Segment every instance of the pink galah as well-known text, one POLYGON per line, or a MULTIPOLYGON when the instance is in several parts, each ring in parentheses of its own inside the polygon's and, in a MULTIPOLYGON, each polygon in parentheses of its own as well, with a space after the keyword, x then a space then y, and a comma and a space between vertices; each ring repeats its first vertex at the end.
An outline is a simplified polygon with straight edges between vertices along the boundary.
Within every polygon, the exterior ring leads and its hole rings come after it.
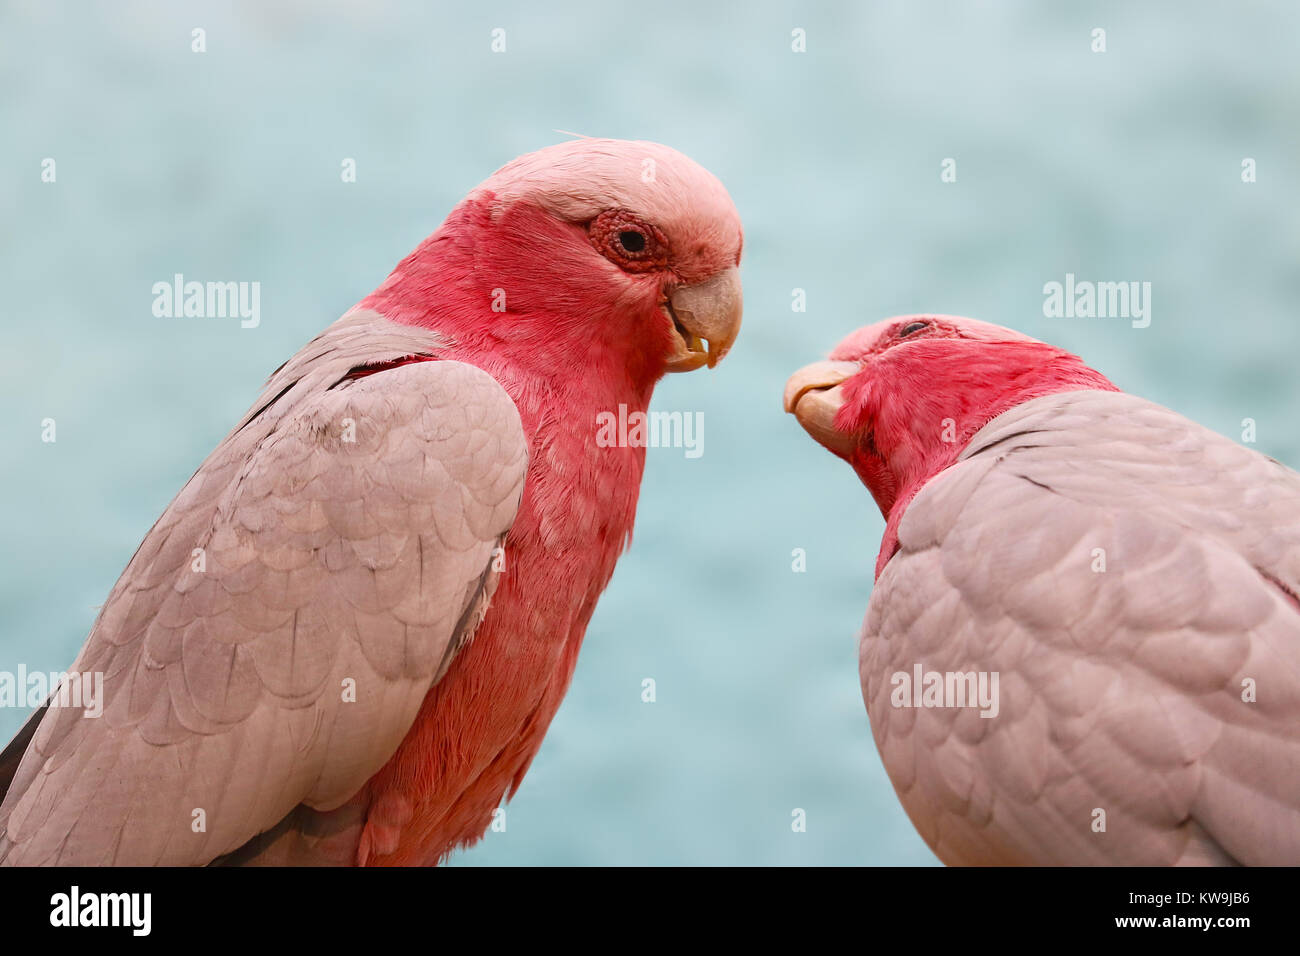
POLYGON ((924 840, 948 864, 1298 864, 1300 853, 1300 475, 1155 403, 1123 392, 1072 354, 1004 328, 959 317, 918 315, 888 320, 854 332, 824 361, 795 372, 786 386, 785 405, 816 440, 852 466, 877 501, 887 522, 860 642, 860 677, 873 734, 895 790, 924 840))
POLYGON ((280 366, 243 420, 216 448, 151 529, 109 596, 72 670, 103 677, 103 714, 94 718, 73 707, 42 707, 0 756, 0 864, 429 864, 483 835, 502 799, 518 788, 568 687, 588 622, 633 529, 645 444, 604 447, 596 439, 598 415, 625 408, 644 413, 663 374, 714 366, 733 344, 741 324, 741 221, 724 187, 711 173, 677 151, 651 142, 581 139, 520 156, 472 191, 378 289, 280 366))

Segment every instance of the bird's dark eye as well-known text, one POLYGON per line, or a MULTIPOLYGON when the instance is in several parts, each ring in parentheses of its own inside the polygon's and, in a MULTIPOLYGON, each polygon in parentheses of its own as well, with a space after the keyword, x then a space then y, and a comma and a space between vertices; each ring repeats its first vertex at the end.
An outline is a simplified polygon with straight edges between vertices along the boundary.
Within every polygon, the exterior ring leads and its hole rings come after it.
POLYGON ((905 337, 921 330, 928 326, 928 322, 919 321, 910 323, 901 329, 898 334, 900 338, 905 337))
POLYGON ((628 210, 612 209, 601 213, 589 223, 588 230, 591 242, 600 253, 627 272, 642 273, 665 268, 668 264, 668 244, 665 236, 657 227, 628 210))

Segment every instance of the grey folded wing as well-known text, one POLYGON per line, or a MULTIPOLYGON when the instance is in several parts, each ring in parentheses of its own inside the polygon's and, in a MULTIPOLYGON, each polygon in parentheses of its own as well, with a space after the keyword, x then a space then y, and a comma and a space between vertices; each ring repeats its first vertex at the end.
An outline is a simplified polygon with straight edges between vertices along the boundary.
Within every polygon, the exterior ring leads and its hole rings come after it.
MULTIPOLYGON (((321 812, 341 806, 388 760, 411 726, 426 693, 480 622, 496 582, 494 555, 515 518, 525 479, 528 450, 516 407, 495 379, 471 365, 439 360, 414 362, 360 378, 290 373, 286 397, 254 412, 207 460, 153 527, 109 596, 71 672, 103 675, 103 715, 89 717, 83 708, 51 706, 42 719, 0 807, 0 861, 9 864, 200 864, 231 852, 302 805, 321 812)), ((363 316, 334 326, 357 340, 363 316)))

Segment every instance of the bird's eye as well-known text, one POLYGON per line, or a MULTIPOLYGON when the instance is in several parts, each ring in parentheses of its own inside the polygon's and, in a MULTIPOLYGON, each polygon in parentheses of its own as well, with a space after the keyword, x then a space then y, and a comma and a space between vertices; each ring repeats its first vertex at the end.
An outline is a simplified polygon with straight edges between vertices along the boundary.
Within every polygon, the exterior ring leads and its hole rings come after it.
POLYGON ((667 241, 659 229, 627 210, 615 209, 600 213, 588 226, 590 241, 600 253, 624 270, 635 273, 646 272, 666 267, 668 263, 667 241))
POLYGON ((910 323, 901 329, 898 334, 900 338, 908 336, 925 328, 928 326, 928 322, 919 321, 910 323))

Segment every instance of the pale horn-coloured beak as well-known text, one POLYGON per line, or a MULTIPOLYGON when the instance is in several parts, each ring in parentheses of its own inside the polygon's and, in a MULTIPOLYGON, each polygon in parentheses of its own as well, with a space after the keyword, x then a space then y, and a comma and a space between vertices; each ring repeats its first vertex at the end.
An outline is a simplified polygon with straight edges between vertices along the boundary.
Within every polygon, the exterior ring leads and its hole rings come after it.
POLYGON ((858 373, 861 367, 855 362, 825 361, 808 365, 795 372, 787 381, 784 393, 784 407, 786 412, 793 413, 804 429, 820 444, 841 457, 848 457, 854 445, 852 436, 834 429, 834 419, 844 401, 841 384, 858 373))
POLYGON ((738 267, 731 267, 701 283, 677 287, 669 296, 665 308, 676 332, 675 350, 669 357, 666 368, 670 372, 690 371, 707 364, 711 369, 726 355, 738 335, 741 324, 743 297, 738 267))

